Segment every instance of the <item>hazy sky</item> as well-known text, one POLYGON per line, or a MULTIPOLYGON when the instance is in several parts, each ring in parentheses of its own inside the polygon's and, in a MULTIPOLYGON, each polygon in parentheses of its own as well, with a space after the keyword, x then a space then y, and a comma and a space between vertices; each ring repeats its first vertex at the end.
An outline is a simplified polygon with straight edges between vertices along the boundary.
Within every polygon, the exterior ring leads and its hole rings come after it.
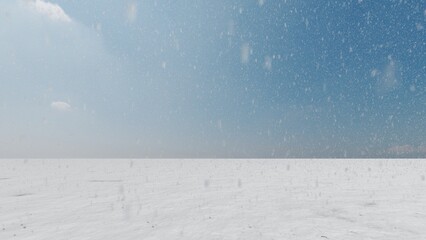
POLYGON ((426 157, 426 2, 417 0, 398 1, 346 0, 333 1, 267 0, 166 1, 60 0, 56 1, 30 0, 0 1, 0 157, 346 157, 426 157))

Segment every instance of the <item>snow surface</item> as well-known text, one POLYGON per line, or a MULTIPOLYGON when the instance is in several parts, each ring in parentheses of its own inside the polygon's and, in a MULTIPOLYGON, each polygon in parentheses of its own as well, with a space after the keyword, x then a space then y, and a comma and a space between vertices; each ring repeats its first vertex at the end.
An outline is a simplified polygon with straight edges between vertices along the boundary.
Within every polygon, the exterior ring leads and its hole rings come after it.
POLYGON ((97 240, 154 239, 358 239, 426 239, 426 161, 418 160, 104 160, 82 160, 0 160, 0 239, 93 239, 97 240))

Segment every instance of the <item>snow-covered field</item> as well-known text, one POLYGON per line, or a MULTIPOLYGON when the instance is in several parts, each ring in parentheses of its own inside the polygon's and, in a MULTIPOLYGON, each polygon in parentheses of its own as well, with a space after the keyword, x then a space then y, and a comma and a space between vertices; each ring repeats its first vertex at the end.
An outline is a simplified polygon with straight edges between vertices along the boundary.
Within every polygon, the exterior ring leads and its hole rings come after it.
POLYGON ((0 239, 50 239, 54 240, 77 239, 113 240, 158 239, 356 239, 380 239, 389 240, 426 239, 426 160, 101 160, 76 160, 0 160, 0 239))

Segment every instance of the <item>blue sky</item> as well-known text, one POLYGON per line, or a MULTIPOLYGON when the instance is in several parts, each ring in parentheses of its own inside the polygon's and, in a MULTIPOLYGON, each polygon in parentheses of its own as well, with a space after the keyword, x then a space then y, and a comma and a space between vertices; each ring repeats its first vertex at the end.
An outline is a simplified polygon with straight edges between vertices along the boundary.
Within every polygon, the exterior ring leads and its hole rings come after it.
POLYGON ((9 0, 0 2, 0 82, 0 157, 309 157, 426 157, 426 3, 422 1, 291 1, 252 0, 248 1, 78 1, 9 0))

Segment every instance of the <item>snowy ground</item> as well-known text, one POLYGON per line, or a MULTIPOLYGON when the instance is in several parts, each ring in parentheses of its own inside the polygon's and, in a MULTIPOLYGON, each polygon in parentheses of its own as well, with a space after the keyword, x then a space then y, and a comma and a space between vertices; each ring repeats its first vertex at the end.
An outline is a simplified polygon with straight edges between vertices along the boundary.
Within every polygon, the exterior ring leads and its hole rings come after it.
POLYGON ((71 239, 117 240, 154 239, 335 239, 399 239, 426 239, 426 161, 422 160, 0 160, 0 239, 50 239, 54 240, 71 239))

